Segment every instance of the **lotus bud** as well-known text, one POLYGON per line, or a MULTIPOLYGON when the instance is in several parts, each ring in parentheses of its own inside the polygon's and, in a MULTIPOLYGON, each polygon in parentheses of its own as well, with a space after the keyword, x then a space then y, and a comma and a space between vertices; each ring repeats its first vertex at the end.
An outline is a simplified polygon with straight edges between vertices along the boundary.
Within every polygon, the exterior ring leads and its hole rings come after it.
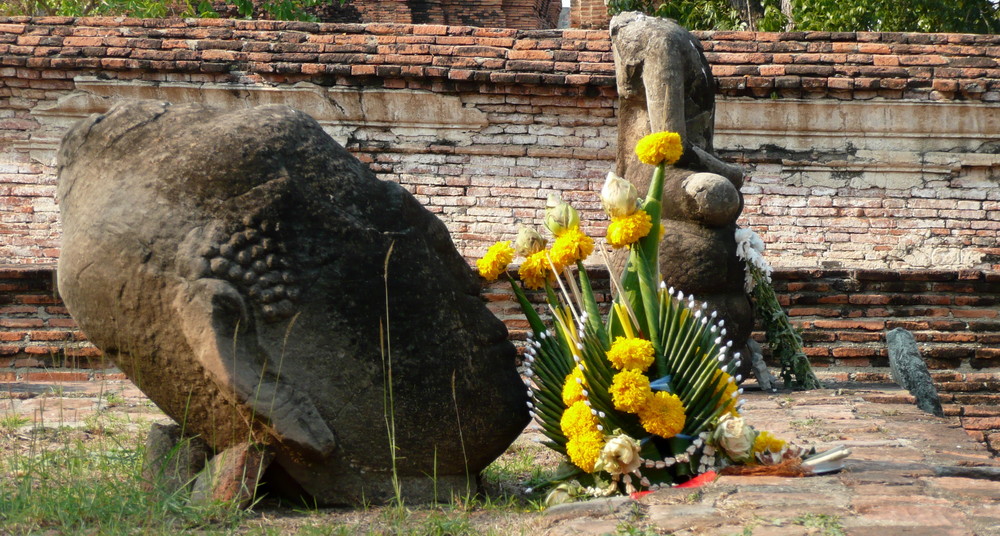
POLYGON ((576 210, 563 200, 556 194, 550 194, 546 203, 545 222, 546 227, 556 236, 561 235, 566 229, 579 227, 579 215, 576 210))
POLYGON ((519 228, 517 237, 514 244, 514 248, 518 256, 526 258, 533 254, 543 250, 546 246, 547 242, 537 231, 529 227, 523 226, 519 228))
POLYGON ((630 182, 619 177, 613 172, 609 172, 600 194, 603 209, 612 218, 627 216, 635 212, 638 208, 638 203, 639 195, 635 186, 630 182))

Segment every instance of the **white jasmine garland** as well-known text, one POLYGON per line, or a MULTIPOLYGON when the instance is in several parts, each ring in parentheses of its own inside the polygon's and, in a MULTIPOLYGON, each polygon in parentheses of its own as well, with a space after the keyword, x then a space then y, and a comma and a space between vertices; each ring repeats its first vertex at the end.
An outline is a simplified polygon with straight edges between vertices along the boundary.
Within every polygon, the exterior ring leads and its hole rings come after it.
POLYGON ((763 256, 764 244, 761 238, 751 228, 736 228, 735 237, 737 245, 736 253, 739 258, 745 262, 745 290, 749 293, 753 290, 756 284, 752 274, 752 268, 755 267, 761 272, 769 283, 771 282, 771 274, 773 269, 763 256))

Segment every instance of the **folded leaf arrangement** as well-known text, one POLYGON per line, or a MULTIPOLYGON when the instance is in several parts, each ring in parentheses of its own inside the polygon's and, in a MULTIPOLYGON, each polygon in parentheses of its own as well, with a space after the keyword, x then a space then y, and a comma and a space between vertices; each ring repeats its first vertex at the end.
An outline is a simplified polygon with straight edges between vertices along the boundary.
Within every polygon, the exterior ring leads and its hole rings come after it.
POLYGON ((741 417, 740 358, 727 340, 724 322, 693 298, 663 285, 658 266, 661 200, 665 168, 677 161, 683 151, 679 134, 661 131, 641 139, 635 150, 641 161, 654 167, 646 199, 640 199, 635 186, 610 172, 601 192, 602 205, 610 218, 606 241, 611 248, 628 248, 629 257, 622 275, 611 273, 614 300, 604 321, 582 261, 597 250, 609 267, 607 251, 580 230, 578 212, 554 195, 547 204, 545 223, 555 238, 551 248, 535 229, 521 228, 515 242, 495 243, 477 264, 481 275, 491 281, 506 273, 532 330, 524 355, 531 411, 547 438, 546 445, 567 456, 572 468, 564 479, 576 479, 587 495, 603 495, 641 490, 682 483, 706 472, 733 465, 776 465, 798 460, 804 451, 764 431, 756 431, 741 417), (525 294, 525 289, 544 290, 553 325, 548 328, 525 294), (516 255, 523 258, 516 282, 506 270, 516 255))

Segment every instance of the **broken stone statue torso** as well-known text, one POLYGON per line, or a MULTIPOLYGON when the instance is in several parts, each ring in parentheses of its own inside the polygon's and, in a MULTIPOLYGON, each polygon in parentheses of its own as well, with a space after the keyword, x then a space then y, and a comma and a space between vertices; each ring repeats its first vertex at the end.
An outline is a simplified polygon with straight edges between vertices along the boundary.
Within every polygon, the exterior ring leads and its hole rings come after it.
POLYGON ((639 162, 634 150, 640 138, 654 132, 669 131, 680 133, 683 144, 683 156, 675 165, 667 167, 664 179, 662 219, 664 234, 660 249, 660 268, 665 283, 706 303, 724 319, 728 337, 745 357, 742 369, 745 377, 750 367, 750 357, 745 345, 753 326, 753 309, 744 289, 744 263, 736 256, 735 223, 743 208, 742 187, 744 176, 740 167, 718 159, 713 150, 715 87, 713 75, 697 39, 674 21, 633 12, 615 15, 610 25, 619 99, 617 174, 633 183, 643 193, 649 188, 652 167, 639 162))

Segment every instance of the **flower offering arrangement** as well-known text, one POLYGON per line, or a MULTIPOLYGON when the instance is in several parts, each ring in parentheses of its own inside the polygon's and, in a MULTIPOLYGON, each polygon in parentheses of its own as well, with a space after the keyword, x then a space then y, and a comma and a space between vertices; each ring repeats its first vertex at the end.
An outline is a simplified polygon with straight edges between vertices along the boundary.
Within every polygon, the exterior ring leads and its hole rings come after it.
POLYGON ((481 276, 491 281, 506 273, 532 330, 524 353, 530 409, 547 439, 546 445, 567 456, 572 468, 565 480, 576 479, 588 495, 604 495, 680 484, 706 472, 728 466, 796 463, 803 452, 766 432, 757 432, 741 417, 740 356, 726 339, 725 323, 694 298, 663 284, 658 267, 661 202, 665 168, 680 159, 682 148, 680 135, 665 131, 642 138, 635 149, 640 161, 653 166, 649 192, 642 200, 633 185, 610 172, 601 192, 602 206, 610 218, 606 242, 613 249, 628 248, 628 259, 622 274, 611 273, 614 300, 604 321, 582 262, 596 250, 611 271, 606 248, 580 231, 578 212, 554 195, 547 202, 545 224, 555 239, 550 249, 539 232, 521 227, 515 243, 499 242, 477 263, 481 276), (526 296, 524 289, 544 290, 553 325, 547 327, 526 296), (523 258, 518 273, 520 284, 505 271, 516 256, 523 258))

